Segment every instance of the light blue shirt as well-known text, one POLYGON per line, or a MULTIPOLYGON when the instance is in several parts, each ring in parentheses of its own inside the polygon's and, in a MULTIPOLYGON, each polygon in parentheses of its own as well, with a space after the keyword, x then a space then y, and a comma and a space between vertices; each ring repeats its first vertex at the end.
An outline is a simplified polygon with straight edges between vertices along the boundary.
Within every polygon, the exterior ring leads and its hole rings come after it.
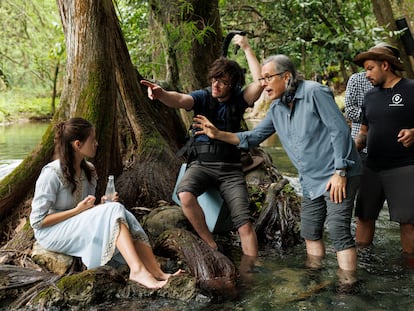
MULTIPOLYGON (((253 130, 237 133, 240 140, 239 148, 248 148, 255 147, 271 135, 276 132, 285 150, 298 172, 304 196, 314 199, 322 195, 325 191, 327 183, 334 173, 335 169, 346 168, 348 176, 360 175, 362 166, 360 158, 351 135, 349 127, 335 102, 333 95, 328 87, 312 81, 300 81, 294 99, 294 105, 292 111, 286 104, 282 104, 279 98, 273 101, 264 119, 253 130)), ((277 166, 277 158, 275 161, 277 166)))
MULTIPOLYGON (((41 228, 44 218, 49 214, 63 211, 74 208, 78 203, 89 195, 95 195, 95 190, 97 183, 96 171, 93 171, 91 183, 88 181, 83 170, 81 176, 77 181, 78 186, 73 194, 72 191, 72 186, 64 176, 60 164, 60 160, 54 160, 43 167, 40 175, 36 183, 34 196, 32 202, 32 208, 30 216, 30 222, 35 231, 41 228)), ((92 167, 93 167, 92 163, 86 162, 92 167)))

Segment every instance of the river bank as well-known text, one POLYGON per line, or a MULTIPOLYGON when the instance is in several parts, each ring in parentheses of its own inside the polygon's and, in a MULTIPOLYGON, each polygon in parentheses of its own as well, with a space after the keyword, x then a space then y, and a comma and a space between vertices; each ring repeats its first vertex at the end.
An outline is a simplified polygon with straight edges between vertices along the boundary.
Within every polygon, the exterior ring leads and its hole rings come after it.
MULTIPOLYGON (((170 310, 285 310, 410 310, 414 305, 414 268, 407 266, 401 254, 399 239, 399 230, 397 225, 389 220, 388 210, 384 208, 377 223, 377 229, 373 248, 367 252, 360 254, 358 260, 358 276, 361 281, 360 291, 354 295, 343 295, 337 293, 334 285, 328 286, 310 295, 305 291, 306 296, 302 296, 302 286, 313 282, 317 284, 335 284, 337 268, 336 257, 327 235, 325 239, 328 247, 323 269, 313 274, 309 274, 304 268, 306 257, 304 246, 300 245, 284 253, 279 252, 268 248, 260 250, 259 261, 252 274, 251 287, 247 288, 236 300, 218 302, 208 306, 200 306, 172 300, 160 299, 138 299, 97 306, 95 310, 110 310, 116 311, 136 309, 145 310, 156 310, 168 308, 170 310)), ((39 142, 49 123, 35 123, 29 122, 12 124, 8 126, 0 127, 0 143, 4 143, 5 137, 10 147, 8 157, 11 165, 18 165, 39 142), (18 147, 28 134, 32 143, 25 147, 18 147), (19 150, 20 156, 14 153, 19 150)), ((283 152, 275 135, 264 149, 269 150, 276 165, 283 172, 289 166, 288 162, 284 162, 283 152)), ((293 186, 298 185, 298 181, 294 174, 289 174, 289 180, 293 186)), ((0 144, 0 151, 3 151, 4 146, 0 144)))
MULTIPOLYGON (((13 89, 0 92, 0 125, 7 125, 12 123, 29 122, 37 122, 49 120, 51 119, 53 110, 52 103, 52 98, 49 96, 47 91, 41 90, 34 88, 28 89, 13 89)), ((55 105, 57 108, 59 101, 57 98, 55 105)))

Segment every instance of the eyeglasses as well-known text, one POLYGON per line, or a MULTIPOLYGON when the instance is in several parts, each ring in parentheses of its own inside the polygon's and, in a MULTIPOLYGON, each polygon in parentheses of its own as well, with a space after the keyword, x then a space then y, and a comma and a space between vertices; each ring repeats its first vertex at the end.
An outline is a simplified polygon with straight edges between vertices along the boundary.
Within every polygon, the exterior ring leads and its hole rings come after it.
POLYGON ((272 81, 275 76, 281 75, 285 73, 286 71, 278 73, 277 73, 261 78, 260 78, 257 80, 261 83, 264 82, 268 82, 268 83, 272 81))
POLYGON ((214 78, 214 76, 211 80, 211 82, 213 85, 216 81, 218 85, 218 86, 222 87, 225 86, 229 86, 230 84, 231 83, 222 79, 214 78))

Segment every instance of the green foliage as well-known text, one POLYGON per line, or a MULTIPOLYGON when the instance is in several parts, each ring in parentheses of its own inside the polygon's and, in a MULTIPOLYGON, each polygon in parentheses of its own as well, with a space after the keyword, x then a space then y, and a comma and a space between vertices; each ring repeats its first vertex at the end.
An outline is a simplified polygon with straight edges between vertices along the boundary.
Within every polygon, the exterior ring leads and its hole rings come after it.
POLYGON ((249 185, 248 188, 249 198, 250 202, 253 202, 255 209, 254 207, 253 213, 260 213, 263 207, 263 203, 266 197, 266 191, 268 190, 262 187, 253 185, 249 185))
POLYGON ((64 39, 60 20, 55 0, 30 1, 22 0, 2 0, 0 3, 0 69, 3 75, 3 86, 0 90, 9 87, 47 88, 51 89, 55 68, 59 63, 63 63, 64 55, 64 39))
POLYGON ((285 185, 281 191, 283 193, 287 195, 296 195, 296 191, 294 189, 291 184, 290 185, 289 183, 285 185))
POLYGON ((155 49, 162 50, 161 46, 156 42, 151 40, 151 36, 149 28, 149 8, 148 1, 134 0, 120 0, 116 2, 117 12, 123 34, 126 41, 132 62, 137 65, 140 73, 144 76, 150 76, 151 70, 160 70, 160 67, 164 65, 160 62, 155 62, 152 58, 152 54, 155 49))
MULTIPOLYGON (((377 41, 383 41, 389 34, 383 27, 378 27, 373 14, 371 0, 330 1, 314 0, 283 0, 277 1, 219 0, 222 30, 224 34, 233 29, 241 29, 247 31, 252 47, 260 60, 272 54, 286 53, 293 59, 301 72, 309 79, 316 73, 328 72, 333 66, 337 68, 336 72, 341 72, 340 65, 350 74, 353 55, 368 48, 377 41)), ((42 92, 51 90, 56 65, 63 69, 65 56, 65 46, 61 23, 55 0, 0 0, 0 96, 5 96, 4 91, 11 88, 22 89, 36 89, 42 92)), ((197 12, 203 7, 201 2, 185 0, 177 0, 177 5, 172 6, 172 2, 157 1, 161 11, 169 16, 172 22, 163 29, 154 29, 158 25, 149 22, 155 18, 150 15, 150 0, 114 0, 122 31, 129 50, 132 61, 144 77, 161 77, 165 71, 168 48, 173 48, 179 57, 184 56, 192 47, 194 42, 202 44, 215 33, 211 25, 198 25, 197 12)), ((228 56, 239 62, 244 68, 248 67, 243 53, 228 56)), ((400 1, 404 6, 404 12, 410 8, 408 2, 400 1)), ((64 77, 60 70, 60 80, 64 77)), ((251 81, 248 71, 247 81, 251 81)), ((343 77, 337 77, 343 82, 343 77)))
POLYGON ((315 72, 323 73, 329 65, 344 62, 347 66, 351 62, 353 57, 358 51, 368 48, 378 37, 378 33, 373 30, 376 24, 372 11, 370 0, 335 1, 300 0, 257 1, 253 4, 246 0, 220 0, 223 29, 241 28, 249 33, 249 37, 254 37, 254 48, 257 54, 263 57, 280 53, 288 55, 295 61, 299 69, 304 73, 306 78, 311 78, 315 72))
MULTIPOLYGON (((194 13, 194 9, 191 3, 186 0, 179 0, 178 9, 174 8, 179 19, 185 21, 178 25, 175 23, 168 24, 165 29, 160 30, 149 29, 149 27, 158 27, 154 25, 149 26, 149 6, 148 1, 138 0, 120 0, 116 2, 117 6, 117 11, 123 33, 128 46, 132 62, 139 68, 139 72, 145 77, 158 76, 165 70, 166 51, 172 47, 179 52, 176 54, 181 55, 190 50, 194 41, 203 44, 208 36, 214 35, 214 30, 207 24, 202 28, 197 27, 197 21, 192 21, 191 17, 194 13), (158 36, 154 37, 155 32, 158 32, 158 36)), ((168 13, 174 15, 174 11, 168 13)))

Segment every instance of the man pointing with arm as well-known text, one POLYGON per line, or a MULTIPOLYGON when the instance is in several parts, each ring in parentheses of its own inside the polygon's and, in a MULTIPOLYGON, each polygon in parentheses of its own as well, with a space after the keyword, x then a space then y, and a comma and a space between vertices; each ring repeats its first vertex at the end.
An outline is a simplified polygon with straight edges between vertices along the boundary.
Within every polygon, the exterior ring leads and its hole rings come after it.
POLYGON ((340 285, 350 285, 355 282, 356 260, 355 243, 350 229, 355 194, 359 184, 359 176, 361 172, 361 161, 354 144, 347 124, 336 104, 329 88, 312 81, 305 81, 300 78, 292 61, 286 55, 275 55, 265 60, 261 70, 261 82, 269 98, 273 100, 266 116, 258 126, 251 131, 232 133, 218 129, 204 116, 196 116, 194 126, 200 129, 197 134, 224 141, 242 148, 250 148, 258 145, 276 131, 285 150, 298 171, 303 192, 303 198, 301 214, 301 234, 305 240, 308 258, 307 265, 312 268, 319 268, 325 252, 323 233, 325 222, 336 252, 339 267, 340 285))
MULTIPOLYGON (((247 188, 240 160, 240 151, 233 145, 213 140, 205 135, 199 135, 191 145, 188 152, 188 167, 178 186, 177 192, 184 213, 198 234, 213 249, 219 248, 207 226, 204 213, 196 199, 210 187, 217 187, 220 192, 230 211, 233 223, 239 234, 243 253, 248 256, 256 257, 258 253, 257 238, 250 220, 249 202, 247 188)), ((148 86, 148 96, 152 99, 157 99, 166 105, 173 108, 183 108, 187 110, 194 110, 194 114, 200 114, 207 115, 217 127, 227 131, 236 132, 241 129, 240 125, 245 109, 252 106, 259 97, 262 91, 262 87, 258 80, 260 76, 260 65, 245 36, 236 35, 233 39, 234 43, 239 45, 244 52, 248 62, 254 81, 243 89, 244 82, 244 72, 236 62, 223 57, 216 60, 211 66, 207 77, 211 83, 210 88, 198 90, 188 94, 165 90, 159 86, 147 81, 141 81, 142 84, 148 86)))

